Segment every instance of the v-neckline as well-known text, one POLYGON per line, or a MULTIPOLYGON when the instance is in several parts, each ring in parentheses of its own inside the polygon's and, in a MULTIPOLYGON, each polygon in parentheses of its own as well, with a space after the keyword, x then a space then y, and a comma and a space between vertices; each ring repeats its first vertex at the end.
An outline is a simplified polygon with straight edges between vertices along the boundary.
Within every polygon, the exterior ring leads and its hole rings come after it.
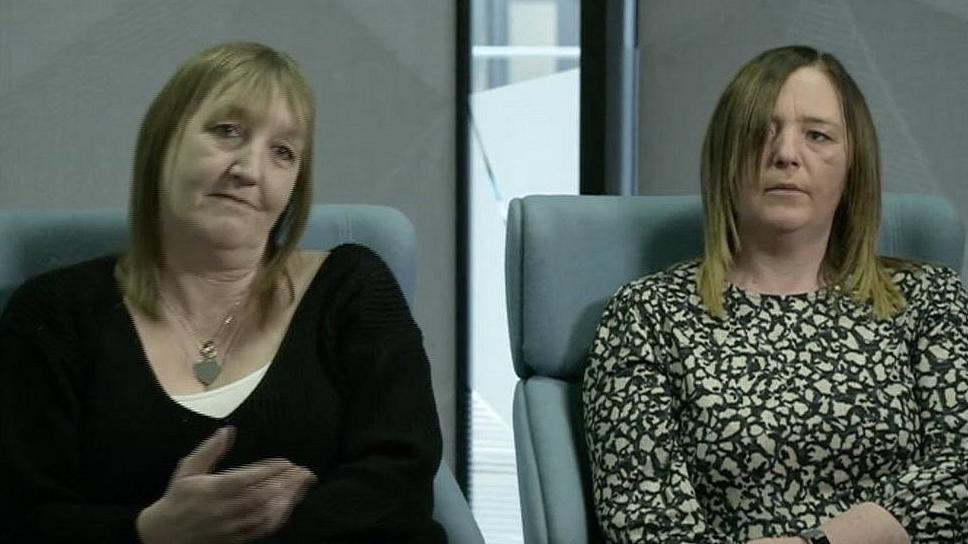
POLYGON ((287 325, 286 330, 263 376, 253 390, 236 407, 223 417, 214 417, 192 410, 178 402, 165 390, 151 364, 147 352, 136 325, 133 316, 124 301, 124 294, 116 279, 113 283, 126 324, 129 337, 138 353, 140 366, 147 372, 153 393, 163 397, 163 402, 176 410, 204 420, 219 421, 224 421, 232 418, 251 402, 250 399, 257 395, 276 374, 277 362, 281 353, 288 349, 297 319, 306 309, 306 300, 318 289, 333 254, 331 249, 319 266, 297 305, 287 325))

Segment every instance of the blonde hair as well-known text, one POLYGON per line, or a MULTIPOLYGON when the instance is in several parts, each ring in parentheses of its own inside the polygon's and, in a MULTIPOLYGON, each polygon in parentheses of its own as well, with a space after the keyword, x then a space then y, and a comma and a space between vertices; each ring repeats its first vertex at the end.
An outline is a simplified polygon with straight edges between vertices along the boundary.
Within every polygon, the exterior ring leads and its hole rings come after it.
POLYGON ((863 94, 843 66, 833 55, 803 46, 788 46, 765 51, 742 67, 721 95, 710 122, 703 142, 701 164, 701 187, 704 217, 704 255, 698 279, 699 293, 712 314, 720 318, 724 312, 723 299, 727 276, 741 247, 737 226, 737 205, 742 183, 759 175, 759 159, 779 91, 789 76, 799 68, 814 67, 826 74, 838 93, 846 126, 847 169, 844 193, 835 214, 822 269, 823 278, 827 284, 838 286, 858 302, 871 301, 876 318, 891 317, 905 305, 904 297, 892 280, 886 265, 875 253, 881 212, 880 164, 876 130, 863 94))
POLYGON ((315 108, 311 89, 295 63, 288 55, 256 43, 238 42, 218 45, 198 53, 180 66, 150 105, 142 122, 137 139, 129 207, 129 246, 119 261, 115 273, 128 301, 147 315, 157 317, 160 298, 158 270, 165 264, 161 249, 160 201, 159 192, 162 172, 169 153, 176 148, 188 121, 197 111, 207 96, 231 93, 247 100, 268 99, 275 90, 287 99, 289 109, 301 120, 304 131, 304 149, 301 153, 299 169, 290 201, 271 230, 263 259, 263 267, 253 284, 252 295, 264 318, 276 301, 276 289, 286 276, 286 264, 297 247, 306 225, 312 202, 312 160, 315 108))

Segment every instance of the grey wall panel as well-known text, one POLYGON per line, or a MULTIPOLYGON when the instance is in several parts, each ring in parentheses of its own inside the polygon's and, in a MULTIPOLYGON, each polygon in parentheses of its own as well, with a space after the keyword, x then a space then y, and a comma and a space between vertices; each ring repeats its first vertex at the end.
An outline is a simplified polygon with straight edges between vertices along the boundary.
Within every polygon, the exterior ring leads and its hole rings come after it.
POLYGON ((279 2, 248 0, 166 0, 162 1, 110 0, 0 0, 0 208, 84 208, 126 205, 136 132, 145 108, 177 66, 196 51, 222 41, 256 40, 288 52, 301 64, 316 92, 318 112, 316 142, 315 201, 376 203, 398 207, 415 223, 420 243, 419 282, 413 311, 424 332, 430 358, 448 461, 454 463, 455 363, 455 180, 454 147, 455 7, 452 1, 390 2, 382 0, 290 0, 279 2))
POLYGON ((699 192, 699 155, 705 128, 720 93, 741 65, 760 52, 775 46, 802 43, 835 53, 847 67, 865 93, 873 113, 881 141, 884 189, 892 191, 924 192, 944 195, 955 203, 965 221, 968 217, 968 153, 968 109, 964 105, 964 91, 968 82, 968 3, 948 0, 732 0, 728 2, 710 2, 699 0, 643 0, 640 12, 640 128, 639 189, 641 194, 676 194, 699 192))

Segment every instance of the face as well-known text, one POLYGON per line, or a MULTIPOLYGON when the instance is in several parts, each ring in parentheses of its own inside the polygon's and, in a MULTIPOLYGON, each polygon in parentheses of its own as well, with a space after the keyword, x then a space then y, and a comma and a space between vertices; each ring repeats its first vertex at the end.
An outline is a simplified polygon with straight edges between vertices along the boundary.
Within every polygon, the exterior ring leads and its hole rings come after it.
POLYGON ((162 232, 179 229, 207 242, 217 249, 264 249, 270 230, 289 201, 299 172, 304 140, 298 121, 279 92, 273 92, 267 103, 254 105, 225 95, 207 97, 186 124, 180 139, 174 137, 163 169, 161 184, 161 210, 162 232))
POLYGON ((738 209, 739 231, 744 238, 752 233, 773 235, 797 232, 827 236, 844 189, 847 167, 846 133, 840 101, 836 90, 826 75, 815 67, 804 67, 793 72, 783 85, 776 100, 768 135, 760 158, 758 179, 749 180, 742 187, 738 209))

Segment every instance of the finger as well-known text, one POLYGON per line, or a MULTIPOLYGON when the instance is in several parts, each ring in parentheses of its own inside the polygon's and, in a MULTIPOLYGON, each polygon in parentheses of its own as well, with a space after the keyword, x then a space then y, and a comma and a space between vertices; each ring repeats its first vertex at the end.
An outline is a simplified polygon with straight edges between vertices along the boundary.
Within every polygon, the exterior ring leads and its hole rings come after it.
POLYGON ((290 469, 284 472, 281 477, 285 482, 288 487, 297 487, 305 485, 311 482, 315 483, 316 479, 315 474, 310 470, 304 467, 296 465, 293 465, 290 469))
POLYGON ((225 534, 229 536, 229 541, 248 542, 266 536, 277 529, 276 517, 264 501, 256 501, 250 497, 226 503, 227 509, 225 520, 225 534))
POLYGON ((300 467, 301 468, 300 479, 298 486, 298 492, 295 501, 296 503, 300 502, 311 487, 318 483, 318 479, 312 471, 308 469, 300 467))
POLYGON ((227 500, 223 512, 232 520, 239 534, 253 539, 275 532, 289 519, 295 507, 304 497, 309 485, 317 481, 315 476, 310 470, 292 464, 289 468, 276 475, 264 479, 248 487, 243 495, 227 500))
POLYGON ((293 467, 274 478, 267 480, 260 484, 266 487, 271 493, 282 494, 290 497, 295 496, 301 497, 309 487, 316 482, 316 477, 311 471, 303 467, 297 466, 293 467))
POLYGON ((274 530, 277 529, 286 523, 290 517, 295 507, 300 501, 302 497, 294 496, 283 496, 275 499, 272 504, 270 512, 271 516, 271 520, 274 530))
POLYGON ((311 486, 318 480, 310 470, 297 466, 264 485, 263 489, 267 492, 267 500, 272 501, 276 510, 282 516, 283 520, 288 518, 293 508, 303 501, 311 486))
POLYGON ((309 473, 306 469, 296 466, 292 466, 291 468, 274 477, 270 477, 255 484, 250 487, 253 491, 261 496, 265 502, 275 501, 282 499, 286 501, 291 501, 293 497, 301 494, 308 483, 309 473))
POLYGON ((307 480, 309 481, 309 485, 314 485, 318 482, 318 478, 313 471, 307 468, 302 467, 305 471, 307 480))
POLYGON ((264 536, 277 530, 287 518, 293 506, 293 490, 287 486, 278 478, 264 480, 261 484, 247 488, 245 493, 235 497, 221 500, 220 516, 225 520, 227 533, 249 539, 264 536))
POLYGON ((178 463, 175 473, 175 478, 209 473, 212 469, 227 453, 234 441, 236 431, 234 427, 229 426, 218 429, 214 434, 204 441, 178 463))
POLYGON ((295 466, 286 459, 268 459, 251 464, 223 471, 212 476, 213 483, 223 496, 238 496, 246 493, 250 488, 254 488, 265 482, 274 480, 295 466))
MULTIPOLYGON (((277 488, 274 495, 268 498, 265 504, 265 511, 267 515, 266 522, 273 533, 286 523, 291 516, 295 508, 302 500, 305 494, 306 489, 305 485, 289 485, 282 488, 277 488)), ((301 478, 301 476, 296 476, 296 478, 301 478)))
POLYGON ((283 504, 282 509, 287 508, 289 503, 301 500, 309 484, 314 478, 311 472, 306 469, 294 465, 274 476, 268 477, 247 486, 243 492, 228 499, 233 505, 233 515, 246 515, 250 513, 271 510, 279 510, 279 505, 283 504))

